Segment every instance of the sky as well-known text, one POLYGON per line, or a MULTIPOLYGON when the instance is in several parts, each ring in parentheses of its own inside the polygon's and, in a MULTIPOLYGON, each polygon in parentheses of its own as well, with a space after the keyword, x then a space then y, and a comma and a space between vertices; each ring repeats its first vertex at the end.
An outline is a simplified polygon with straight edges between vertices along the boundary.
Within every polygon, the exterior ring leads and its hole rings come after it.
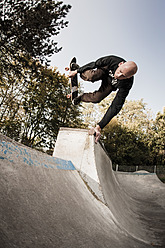
MULTIPOLYGON (((59 72, 67 74, 64 69, 69 63, 72 57, 76 57, 80 66, 96 60, 101 57, 109 55, 115 55, 123 58, 128 61, 132 60, 136 62, 138 66, 138 71, 135 77, 133 86, 127 98, 129 100, 138 100, 142 99, 147 104, 147 108, 151 109, 155 116, 158 111, 162 112, 165 105, 165 0, 63 0, 63 3, 72 5, 72 7, 65 20, 69 21, 68 27, 61 30, 59 35, 53 38, 58 42, 58 46, 62 47, 62 51, 56 54, 51 57, 51 66, 58 68, 59 72)), ((83 82, 84 92, 92 92, 99 88, 100 82, 93 84, 89 82, 83 82)))

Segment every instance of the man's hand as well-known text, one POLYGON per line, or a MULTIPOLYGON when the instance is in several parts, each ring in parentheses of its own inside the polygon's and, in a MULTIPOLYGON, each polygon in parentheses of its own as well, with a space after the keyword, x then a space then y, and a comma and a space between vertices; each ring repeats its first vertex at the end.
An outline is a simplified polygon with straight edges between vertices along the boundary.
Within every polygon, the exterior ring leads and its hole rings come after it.
POLYGON ((69 76, 70 78, 74 77, 77 73, 77 70, 73 71, 71 71, 69 72, 69 76))
POLYGON ((95 128, 91 128, 89 131, 89 135, 94 135, 95 137, 95 144, 96 142, 96 145, 99 140, 101 136, 101 129, 99 125, 98 124, 95 128))

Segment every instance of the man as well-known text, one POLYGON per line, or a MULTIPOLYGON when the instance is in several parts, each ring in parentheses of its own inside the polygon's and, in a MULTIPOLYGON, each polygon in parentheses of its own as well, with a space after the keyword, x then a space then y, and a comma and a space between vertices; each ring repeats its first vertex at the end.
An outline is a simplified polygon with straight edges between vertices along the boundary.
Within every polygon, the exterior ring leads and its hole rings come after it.
POLYGON ((85 93, 81 95, 74 99, 74 103, 75 105, 80 103, 80 101, 87 102, 98 103, 106 97, 113 91, 118 90, 116 95, 110 106, 102 119, 95 127, 90 130, 90 134, 95 134, 95 142, 97 143, 101 135, 101 131, 110 121, 114 116, 118 114, 121 109, 130 90, 133 84, 133 80, 134 80, 133 76, 137 71, 137 66, 135 62, 131 61, 126 62, 124 59, 113 55, 109 56, 106 56, 98 59, 97 61, 89 63, 81 67, 76 64, 74 66, 75 70, 69 72, 69 77, 73 77, 78 73, 80 73, 80 77, 84 80, 94 82, 100 80, 102 81, 100 88, 96 91, 92 93, 85 93))

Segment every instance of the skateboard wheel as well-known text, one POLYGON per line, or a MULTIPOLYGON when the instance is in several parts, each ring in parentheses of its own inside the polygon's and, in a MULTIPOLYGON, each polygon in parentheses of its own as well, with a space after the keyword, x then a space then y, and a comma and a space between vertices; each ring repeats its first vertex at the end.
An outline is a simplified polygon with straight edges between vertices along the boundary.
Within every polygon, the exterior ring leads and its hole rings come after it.
POLYGON ((71 96, 71 94, 69 94, 68 93, 67 98, 70 98, 71 96))

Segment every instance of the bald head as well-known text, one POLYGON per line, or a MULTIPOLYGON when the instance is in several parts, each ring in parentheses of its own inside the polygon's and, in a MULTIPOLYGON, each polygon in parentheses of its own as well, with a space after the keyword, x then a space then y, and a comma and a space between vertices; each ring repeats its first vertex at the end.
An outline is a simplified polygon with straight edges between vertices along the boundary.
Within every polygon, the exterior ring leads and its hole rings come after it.
POLYGON ((129 62, 125 62, 123 65, 125 69, 127 72, 127 76, 131 77, 132 76, 136 73, 138 68, 137 67, 136 63, 132 61, 128 61, 129 62))
POLYGON ((120 79, 120 80, 132 77, 137 71, 138 68, 135 62, 131 61, 126 61, 128 62, 123 62, 119 63, 118 67, 115 72, 114 76, 116 77, 114 78, 120 79))

